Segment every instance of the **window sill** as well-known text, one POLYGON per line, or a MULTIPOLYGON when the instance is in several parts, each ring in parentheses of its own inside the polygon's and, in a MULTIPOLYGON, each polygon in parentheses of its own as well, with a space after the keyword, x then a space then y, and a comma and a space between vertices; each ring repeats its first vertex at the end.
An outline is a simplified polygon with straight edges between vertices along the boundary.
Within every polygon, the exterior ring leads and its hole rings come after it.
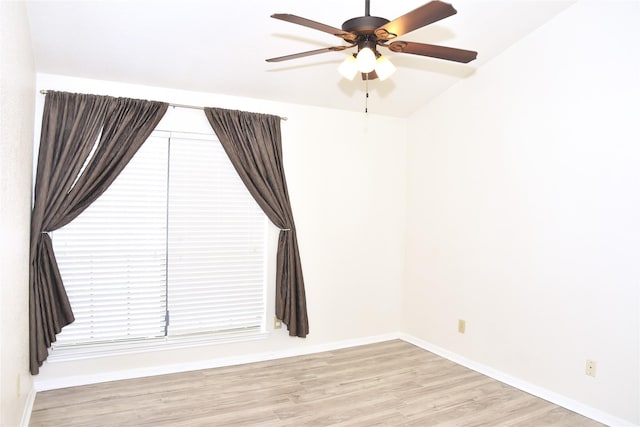
POLYGON ((267 331, 256 329, 219 333, 201 334, 178 337, 165 337, 123 342, 110 342, 97 344, 55 347, 49 350, 48 363, 64 362, 103 357, 168 350, 234 343, 265 339, 270 335, 267 331))

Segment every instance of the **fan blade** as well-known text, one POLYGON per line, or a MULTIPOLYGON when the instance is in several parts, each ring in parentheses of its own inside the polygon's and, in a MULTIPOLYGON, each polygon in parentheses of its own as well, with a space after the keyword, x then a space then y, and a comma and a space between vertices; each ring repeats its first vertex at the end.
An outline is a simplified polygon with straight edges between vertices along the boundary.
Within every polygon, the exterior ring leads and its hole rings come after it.
POLYGON ((336 47, 331 47, 314 50, 303 52, 298 53, 274 58, 266 59, 267 62, 278 62, 310 56, 323 53, 335 51, 341 51, 354 46, 334 46, 336 47))
POLYGON ((399 53, 405 53, 426 56, 463 63, 467 63, 477 58, 477 52, 473 51, 421 43, 397 41, 387 45, 382 45, 389 48, 391 51, 399 53))
POLYGON ((435 0, 428 3, 388 23, 380 27, 374 31, 378 39, 383 41, 392 39, 410 32, 458 13, 451 4, 435 0))
POLYGON ((357 39, 357 35, 337 28, 291 14, 274 14, 270 17, 277 19, 304 26, 331 34, 341 38, 349 42, 353 42, 357 39))

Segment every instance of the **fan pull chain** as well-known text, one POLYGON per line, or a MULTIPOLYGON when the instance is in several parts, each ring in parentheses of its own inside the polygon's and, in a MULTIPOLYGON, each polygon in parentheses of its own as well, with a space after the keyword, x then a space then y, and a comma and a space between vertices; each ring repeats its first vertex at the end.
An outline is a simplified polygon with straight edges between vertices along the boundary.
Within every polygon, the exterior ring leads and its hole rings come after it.
POLYGON ((368 73, 366 74, 365 83, 366 94, 365 97, 365 114, 368 114, 368 107, 369 91, 369 87, 368 82, 369 84, 369 80, 368 78, 369 74, 368 73))

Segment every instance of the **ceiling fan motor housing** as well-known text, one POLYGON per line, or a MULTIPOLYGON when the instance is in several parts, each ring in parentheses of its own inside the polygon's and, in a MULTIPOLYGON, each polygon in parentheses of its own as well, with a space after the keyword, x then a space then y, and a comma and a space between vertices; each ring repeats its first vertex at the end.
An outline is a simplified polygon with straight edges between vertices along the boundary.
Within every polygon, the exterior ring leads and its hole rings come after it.
POLYGON ((357 38, 355 41, 358 45, 358 51, 366 47, 370 48, 377 54, 376 46, 377 44, 377 36, 374 34, 376 29, 390 22, 390 21, 384 18, 372 16, 363 16, 350 19, 346 21, 342 24, 342 29, 347 32, 357 34, 357 38))
POLYGON ((342 24, 342 29, 347 32, 351 32, 355 33, 359 35, 369 35, 374 34, 374 30, 390 22, 390 21, 384 18, 372 16, 363 16, 350 19, 346 21, 342 24))

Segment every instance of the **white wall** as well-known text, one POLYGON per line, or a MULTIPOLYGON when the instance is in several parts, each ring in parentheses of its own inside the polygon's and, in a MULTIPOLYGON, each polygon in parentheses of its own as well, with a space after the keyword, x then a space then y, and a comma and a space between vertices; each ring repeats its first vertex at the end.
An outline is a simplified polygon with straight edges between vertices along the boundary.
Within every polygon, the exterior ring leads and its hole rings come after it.
POLYGON ((28 367, 28 304, 29 229, 31 184, 31 163, 32 153, 35 74, 25 6, 22 2, 1 2, 0 7, 0 337, 0 394, 1 398, 0 413, 0 425, 5 426, 19 425, 24 415, 28 410, 27 397, 32 388, 28 367))
MULTIPOLYGON (((400 324, 400 297, 403 266, 406 146, 406 120, 291 105, 225 96, 39 74, 36 88, 151 99, 181 104, 239 109, 287 116, 288 120, 282 123, 284 160, 291 201, 297 227, 307 294, 310 334, 306 339, 290 338, 284 330, 272 332, 266 340, 116 357, 99 360, 45 363, 35 383, 38 388, 96 380, 136 369, 151 373, 167 365, 185 367, 204 366, 212 359, 228 358, 231 362, 251 359, 251 355, 281 354, 322 348, 342 343, 351 343, 396 332, 400 324)), ((39 124, 44 97, 37 93, 36 122, 39 124)), ((268 319, 273 317, 273 288, 270 291, 268 319)))
POLYGON ((626 421, 640 425, 639 373, 640 203, 639 73, 640 1, 579 2, 414 115, 409 122, 408 252, 404 300, 405 332, 459 356, 626 421), (598 361, 595 379, 584 374, 586 358, 598 361), (457 319, 466 319, 468 331, 464 335, 457 332, 457 319))
MULTIPOLYGON (((305 340, 288 337, 285 331, 275 331, 264 341, 61 363, 46 363, 36 381, 44 387, 123 373, 161 371, 163 366, 204 366, 210 359, 247 360, 246 356, 313 350, 401 330, 465 358, 623 420, 639 424, 639 268, 635 265, 639 240, 637 221, 640 211, 638 134, 636 130, 639 65, 634 41, 638 39, 638 2, 579 2, 408 120, 389 118, 239 98, 39 74, 37 88, 144 98, 272 113, 290 117, 283 125, 285 167, 298 229, 308 296, 311 333, 305 340), (583 375, 586 358, 599 362, 596 379, 583 375), (466 335, 455 332, 459 317, 468 320, 466 335)), ((35 95, 40 110, 43 96, 35 95)))

